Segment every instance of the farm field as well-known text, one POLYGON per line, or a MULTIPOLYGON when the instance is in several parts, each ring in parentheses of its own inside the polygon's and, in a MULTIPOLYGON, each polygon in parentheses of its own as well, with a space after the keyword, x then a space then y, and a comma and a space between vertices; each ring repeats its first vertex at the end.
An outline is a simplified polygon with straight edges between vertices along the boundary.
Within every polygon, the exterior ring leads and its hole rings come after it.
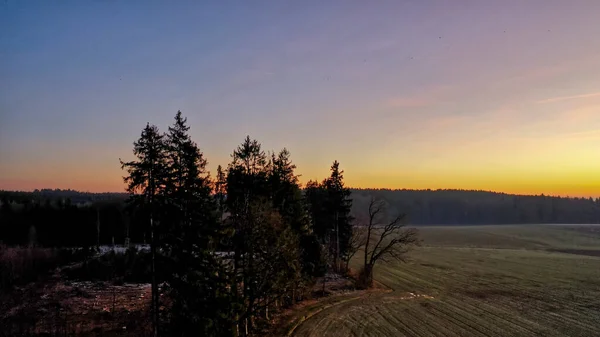
MULTIPOLYGON (((412 252, 407 263, 394 263, 378 266, 375 271, 375 279, 393 291, 373 293, 329 307, 308 318, 293 330, 293 336, 600 336, 600 226, 564 225, 520 225, 513 226, 419 227, 422 246, 412 252)), ((360 256, 354 260, 354 267, 359 268, 360 256)))

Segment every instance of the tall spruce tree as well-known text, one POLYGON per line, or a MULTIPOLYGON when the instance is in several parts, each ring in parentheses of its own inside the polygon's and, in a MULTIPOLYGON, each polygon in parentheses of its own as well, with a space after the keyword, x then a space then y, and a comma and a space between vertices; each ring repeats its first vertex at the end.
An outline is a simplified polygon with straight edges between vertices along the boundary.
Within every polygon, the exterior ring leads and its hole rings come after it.
POLYGON ((164 250, 169 260, 170 273, 167 279, 173 304, 171 311, 171 332, 176 335, 185 336, 191 335, 216 336, 223 336, 231 333, 231 318, 232 303, 227 288, 225 264, 215 253, 215 244, 218 239, 218 224, 216 203, 211 194, 212 190, 209 173, 206 169, 207 161, 198 147, 188 134, 189 128, 186 124, 186 119, 179 110, 166 138, 168 146, 167 156, 168 168, 165 194, 169 204, 169 230, 165 240, 164 250))
POLYGON ((308 206, 313 226, 313 231, 321 244, 326 244, 329 242, 331 227, 327 214, 326 203, 327 198, 325 186, 316 181, 308 181, 305 188, 305 199, 308 206))
POLYGON ((153 336, 159 336, 159 293, 157 279, 156 263, 157 259, 156 253, 158 233, 156 221, 164 208, 165 201, 161 192, 164 188, 166 181, 166 144, 163 135, 159 131, 157 127, 148 123, 142 132, 141 136, 134 144, 133 152, 137 160, 126 162, 120 161, 122 168, 130 174, 123 179, 127 186, 127 190, 131 195, 132 201, 145 210, 149 215, 149 220, 151 243, 152 305, 153 336))
POLYGON ((169 202, 171 214, 171 230, 169 243, 179 242, 186 229, 193 228, 201 236, 196 238, 198 244, 205 249, 212 244, 211 239, 216 233, 216 205, 211 195, 212 191, 210 176, 206 168, 207 161, 195 142, 190 137, 186 118, 182 117, 182 113, 178 110, 173 126, 169 127, 169 131, 166 137, 168 146, 167 157, 168 167, 167 182, 165 193, 169 202))
POLYGON ((322 267, 321 249, 313 230, 308 205, 305 200, 302 191, 298 178, 300 177, 295 174, 296 165, 293 164, 290 158, 290 153, 285 147, 276 156, 273 152, 271 160, 271 173, 269 177, 271 192, 271 198, 273 205, 279 212, 285 221, 290 227, 298 238, 301 257, 302 274, 308 279, 321 273, 322 267))
POLYGON ((231 275, 232 289, 233 294, 243 306, 237 314, 235 318, 238 326, 237 331, 243 334, 247 331, 248 323, 253 310, 250 298, 253 291, 251 281, 255 261, 254 244, 250 239, 254 236, 256 221, 253 220, 252 205, 267 198, 267 157, 257 140, 251 140, 248 135, 242 144, 235 149, 232 155, 232 162, 228 165, 227 180, 227 197, 226 204, 229 215, 227 219, 227 225, 233 233, 231 240, 231 248, 234 254, 233 259, 233 266, 231 275))
POLYGON ((215 185, 215 195, 217 202, 220 217, 220 221, 224 221, 223 220, 226 205, 225 204, 227 189, 227 178, 225 173, 223 170, 221 165, 218 165, 217 169, 215 185))
POLYGON ((332 229, 330 242, 333 244, 330 247, 334 257, 334 268, 340 271, 340 263, 343 258, 348 252, 349 244, 352 234, 352 224, 353 218, 351 215, 352 200, 350 197, 351 193, 350 189, 346 188, 344 184, 343 177, 344 171, 339 169, 339 162, 335 160, 331 167, 331 175, 323 183, 326 193, 326 203, 325 201, 327 215, 330 225, 328 226, 332 229))

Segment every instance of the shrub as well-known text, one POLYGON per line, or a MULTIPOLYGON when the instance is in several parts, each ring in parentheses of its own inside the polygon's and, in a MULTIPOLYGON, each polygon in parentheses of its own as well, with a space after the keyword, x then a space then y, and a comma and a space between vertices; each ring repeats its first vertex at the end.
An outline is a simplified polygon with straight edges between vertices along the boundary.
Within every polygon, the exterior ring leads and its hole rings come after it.
POLYGON ((65 275, 70 279, 74 279, 86 281, 119 281, 137 283, 147 283, 151 281, 150 264, 150 256, 148 252, 137 251, 135 248, 130 248, 124 253, 120 253, 112 251, 85 261, 79 265, 64 270, 65 275))
POLYGON ((15 285, 35 281, 41 276, 58 266, 60 262, 60 258, 58 250, 54 249, 27 247, 29 248, 0 246, 0 290, 6 290, 15 285))
POLYGON ((11 289, 13 286, 36 281, 45 276, 51 271, 60 266, 70 263, 83 260, 93 254, 93 250, 87 249, 67 249, 32 247, 8 247, 0 244, 0 291, 11 289))

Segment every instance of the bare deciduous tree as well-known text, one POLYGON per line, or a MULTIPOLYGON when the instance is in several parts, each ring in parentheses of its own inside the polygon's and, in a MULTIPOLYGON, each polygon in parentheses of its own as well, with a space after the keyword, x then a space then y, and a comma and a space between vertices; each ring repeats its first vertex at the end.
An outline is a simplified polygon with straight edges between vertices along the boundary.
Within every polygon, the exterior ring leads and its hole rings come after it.
POLYGON ((388 262, 391 260, 405 261, 404 257, 411 247, 418 243, 417 229, 406 227, 406 214, 400 214, 391 220, 386 221, 387 209, 386 203, 382 200, 371 198, 368 211, 368 222, 366 226, 366 234, 364 254, 364 265, 360 277, 359 282, 361 286, 368 287, 372 286, 373 278, 373 268, 378 261, 388 262))
POLYGON ((346 253, 344 257, 345 266, 345 270, 348 270, 349 263, 353 256, 359 251, 362 246, 365 246, 366 242, 366 227, 362 226, 356 226, 356 225, 352 227, 352 232, 351 237, 348 243, 348 247, 346 253))

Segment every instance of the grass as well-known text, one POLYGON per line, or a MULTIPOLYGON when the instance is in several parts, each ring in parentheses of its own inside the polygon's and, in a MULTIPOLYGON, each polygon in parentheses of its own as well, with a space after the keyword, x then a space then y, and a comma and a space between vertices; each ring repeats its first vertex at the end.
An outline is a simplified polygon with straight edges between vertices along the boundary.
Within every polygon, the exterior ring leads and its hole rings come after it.
POLYGON ((411 253, 409 262, 405 264, 396 263, 378 266, 375 271, 375 279, 394 290, 389 293, 377 293, 328 307, 307 319, 295 328, 293 336, 576 336, 600 336, 600 232, 600 227, 586 226, 524 226, 424 227, 420 229, 423 245, 411 253))

